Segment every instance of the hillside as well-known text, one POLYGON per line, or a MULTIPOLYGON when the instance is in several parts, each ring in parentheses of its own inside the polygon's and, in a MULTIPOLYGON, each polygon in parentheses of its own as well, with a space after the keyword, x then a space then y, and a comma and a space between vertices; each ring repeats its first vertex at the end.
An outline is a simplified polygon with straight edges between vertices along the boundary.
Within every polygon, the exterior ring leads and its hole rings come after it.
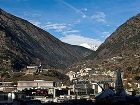
POLYGON ((88 56, 84 61, 77 63, 69 68, 67 69, 77 71, 81 69, 82 68, 87 68, 87 67, 95 69, 101 71, 110 71, 108 70, 114 71, 116 67, 121 67, 121 68, 124 73, 124 78, 127 78, 127 81, 132 82, 132 79, 136 79, 134 78, 138 76, 140 77, 140 14, 139 14, 135 16, 126 21, 126 22, 117 28, 115 32, 112 33, 105 41, 105 42, 100 45, 96 52, 93 53, 88 56))
POLYGON ((28 65, 33 64, 39 65, 39 62, 41 62, 43 66, 47 66, 54 68, 59 68, 63 69, 72 64, 75 62, 79 61, 91 53, 92 51, 83 47, 75 46, 67 44, 62 42, 58 39, 53 36, 49 33, 45 31, 25 20, 18 17, 12 15, 0 9, 0 70, 14 70, 18 71, 28 65))
POLYGON ((108 58, 116 56, 127 56, 133 54, 133 55, 135 54, 139 54, 140 50, 140 14, 138 14, 138 15, 131 18, 119 27, 117 28, 115 32, 112 33, 98 49, 97 52, 97 57, 102 59, 104 58, 108 58))
POLYGON ((38 74, 39 73, 28 74, 25 72, 11 72, 11 73, 7 71, 6 72, 2 72, 0 75, 1 75, 0 80, 1 81, 11 81, 15 82, 20 81, 29 81, 40 80, 55 81, 63 81, 61 82, 69 84, 69 77, 55 69, 53 69, 46 71, 42 71, 42 72, 38 74))
POLYGON ((121 67, 124 72, 124 78, 127 78, 128 80, 132 78, 134 79, 136 76, 140 76, 140 14, 139 14, 135 16, 126 21, 126 22, 116 29, 116 31, 112 33, 98 49, 96 53, 96 57, 93 59, 96 61, 101 61, 100 65, 107 70, 111 69, 112 71, 117 66, 121 67))

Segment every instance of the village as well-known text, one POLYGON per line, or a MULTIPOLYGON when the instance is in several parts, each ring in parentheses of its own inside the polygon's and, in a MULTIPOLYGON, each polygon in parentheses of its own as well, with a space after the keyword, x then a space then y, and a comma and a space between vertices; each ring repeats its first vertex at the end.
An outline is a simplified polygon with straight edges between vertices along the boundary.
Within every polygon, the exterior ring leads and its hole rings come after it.
MULTIPOLYGON (((101 72, 95 69, 93 71, 92 68, 86 68, 82 69, 77 72, 70 71, 66 74, 69 78, 70 80, 70 84, 68 85, 65 84, 61 81, 48 81, 44 80, 24 81, 17 81, 17 84, 12 81, 4 82, 6 81, 1 81, 0 84, 0 92, 1 90, 0 97, 0 103, 12 103, 16 100, 20 100, 25 101, 30 100, 34 101, 37 100, 41 102, 42 103, 49 103, 51 102, 60 103, 72 100, 79 100, 83 99, 87 100, 91 100, 93 102, 100 100, 99 101, 103 100, 109 97, 111 98, 118 93, 122 95, 120 96, 117 95, 117 101, 119 99, 122 101, 126 101, 125 96, 133 96, 137 95, 135 91, 134 92, 132 88, 128 90, 129 89, 124 89, 123 84, 124 79, 120 69, 115 70, 114 72, 110 71, 106 72, 101 72), (118 97, 122 97, 120 98, 118 98, 118 97)), ((26 74, 31 74, 31 75, 36 72, 42 72, 42 70, 46 70, 47 69, 42 69, 38 66, 27 66, 26 74)), ((140 83, 135 83, 137 84, 137 88, 140 89, 140 83)), ((116 101, 116 97, 115 100, 113 101, 116 101)))

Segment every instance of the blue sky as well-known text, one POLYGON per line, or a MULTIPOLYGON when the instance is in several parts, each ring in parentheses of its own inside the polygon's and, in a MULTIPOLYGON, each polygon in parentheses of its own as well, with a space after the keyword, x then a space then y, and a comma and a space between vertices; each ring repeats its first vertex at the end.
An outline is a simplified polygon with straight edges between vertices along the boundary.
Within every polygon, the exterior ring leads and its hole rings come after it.
POLYGON ((115 29, 131 17, 137 15, 140 11, 140 0, 0 0, 0 8, 1 8, 15 15, 25 19, 49 32, 56 37, 65 42, 76 45, 80 45, 84 43, 86 43, 91 46, 96 46, 98 47, 111 33, 115 31, 115 29))

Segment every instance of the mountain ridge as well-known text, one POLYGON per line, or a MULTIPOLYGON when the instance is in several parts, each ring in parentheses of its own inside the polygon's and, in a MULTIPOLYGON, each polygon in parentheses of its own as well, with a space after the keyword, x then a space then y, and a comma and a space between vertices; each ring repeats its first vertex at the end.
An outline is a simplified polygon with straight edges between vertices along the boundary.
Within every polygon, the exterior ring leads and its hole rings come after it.
POLYGON ((42 65, 51 67, 56 68, 65 68, 75 62, 79 61, 92 52, 91 50, 81 47, 67 44, 61 41, 53 36, 49 33, 38 27, 37 27, 26 20, 20 18, 10 14, 0 9, 0 44, 1 42, 0 51, 0 61, 1 63, 0 68, 3 69, 10 69, 19 70, 31 64, 39 64, 41 61, 42 65))
MULTIPOLYGON (((125 53, 128 49, 130 53, 134 51, 132 50, 138 50, 139 52, 139 47, 136 45, 139 43, 140 35, 140 29, 139 31, 140 25, 140 14, 139 14, 135 16, 126 21, 126 22, 117 28, 115 32, 114 32, 106 39, 104 43, 103 42, 99 48, 98 48, 97 52, 99 52, 98 55, 99 58, 103 55, 105 54, 105 51, 104 54, 100 54, 103 53, 103 51, 100 51, 104 49, 105 50, 104 48, 106 48, 106 50, 109 49, 114 53, 114 52, 117 53, 121 53, 125 54, 125 53), (114 50, 118 51, 118 52, 112 51, 114 50), (135 43, 138 42, 137 44, 135 43), (138 48, 133 48, 136 47, 138 48), (118 50, 119 48, 119 51, 118 50)), ((115 56, 113 54, 109 54, 109 55, 106 55, 106 57, 109 57, 111 55, 115 56)), ((106 53, 107 54, 107 51, 106 53)))
POLYGON ((140 75, 140 14, 136 15, 137 16, 132 17, 125 22, 114 31, 99 47, 96 51, 88 56, 81 62, 77 63, 69 68, 68 67, 69 71, 73 70, 78 71, 84 68, 93 68, 91 69, 96 70, 94 69, 105 72, 106 71, 113 71, 117 68, 120 67, 122 70, 124 79, 127 79, 127 82, 131 81, 133 84, 133 79, 134 81, 135 77, 140 76, 139 73, 140 75))

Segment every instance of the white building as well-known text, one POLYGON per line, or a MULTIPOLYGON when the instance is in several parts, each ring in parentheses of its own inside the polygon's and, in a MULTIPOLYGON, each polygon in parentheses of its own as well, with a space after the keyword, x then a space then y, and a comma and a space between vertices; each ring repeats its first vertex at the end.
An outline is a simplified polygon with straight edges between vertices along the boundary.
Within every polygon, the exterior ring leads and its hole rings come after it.
POLYGON ((7 92, 11 92, 16 90, 17 89, 16 85, 12 82, 0 82, 0 91, 7 92))
POLYGON ((101 92, 102 92, 102 88, 95 82, 94 83, 90 83, 92 84, 92 88, 94 91, 94 93, 95 95, 101 92))
POLYGON ((13 103, 13 99, 15 99, 15 94, 13 93, 8 93, 0 92, 0 104, 4 105, 3 104, 5 105, 10 104, 12 104, 13 103))
POLYGON ((27 74, 32 74, 36 72, 38 68, 38 66, 27 66, 26 70, 27 68, 26 73, 27 74))
POLYGON ((65 75, 69 76, 71 82, 73 79, 76 79, 76 73, 72 71, 70 71, 65 75))
POLYGON ((80 76, 85 76, 89 75, 91 70, 93 69, 90 68, 84 68, 86 69, 82 69, 78 72, 80 72, 80 76))
POLYGON ((54 86, 54 82, 52 81, 36 80, 32 81, 17 81, 17 90, 20 90, 34 88, 45 88, 43 89, 48 88, 53 88, 54 86))

